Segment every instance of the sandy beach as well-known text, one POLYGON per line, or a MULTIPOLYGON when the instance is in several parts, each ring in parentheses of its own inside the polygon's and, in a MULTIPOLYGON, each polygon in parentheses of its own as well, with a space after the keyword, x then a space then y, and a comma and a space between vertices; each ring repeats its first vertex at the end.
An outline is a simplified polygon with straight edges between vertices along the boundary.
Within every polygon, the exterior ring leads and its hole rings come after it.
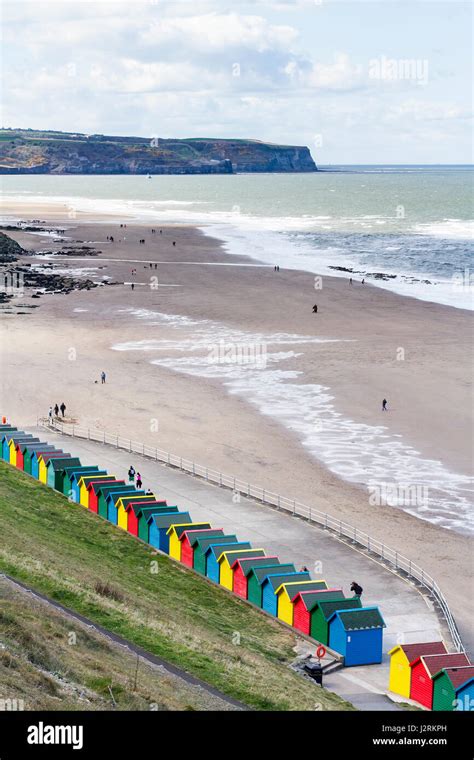
MULTIPOLYGON (((472 618, 472 544, 461 525, 449 530, 398 508, 371 503, 366 486, 336 473, 355 467, 350 457, 359 435, 373 448, 367 428, 382 427, 395 461, 409 456, 429 464, 427 470, 452 472, 461 484, 472 470, 471 315, 465 311, 403 297, 369 285, 325 276, 321 288, 312 273, 279 270, 246 257, 228 256, 218 240, 190 226, 163 227, 162 231, 127 220, 124 229, 115 218, 95 224, 89 216, 70 219, 66 210, 23 209, 25 219, 55 220, 74 241, 93 242, 102 253, 96 257, 54 257, 54 266, 62 270, 92 269, 98 283, 105 274, 111 283, 85 291, 18 300, 2 311, 0 326, 2 411, 17 425, 28 425, 47 415, 50 404, 66 402, 68 419, 146 442, 299 500, 354 524, 419 563, 437 579, 465 633, 472 618), (226 365, 208 371, 202 360, 227 345, 267 346, 268 394, 227 371, 226 365), (318 427, 307 433, 316 418, 323 428, 329 412, 347 421, 347 451, 339 440, 318 459, 318 427), (290 424, 292 406, 311 402, 315 385, 331 400, 299 426, 290 424), (285 397, 285 382, 302 387, 303 396, 285 397), (388 413, 381 412, 382 398, 388 398, 388 413), (100 383, 100 371, 108 373, 106 385, 100 383), (40 305, 35 309, 21 309, 21 304, 40 305)), ((25 248, 35 250, 54 247, 48 239, 26 232, 7 232, 25 248)), ((13 217, 14 207, 3 212, 13 217)))

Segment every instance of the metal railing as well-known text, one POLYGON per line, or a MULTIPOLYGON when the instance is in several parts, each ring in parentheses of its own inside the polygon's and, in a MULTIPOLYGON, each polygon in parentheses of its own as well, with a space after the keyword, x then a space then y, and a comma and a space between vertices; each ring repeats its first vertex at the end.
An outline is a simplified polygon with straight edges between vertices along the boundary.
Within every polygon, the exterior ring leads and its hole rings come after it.
POLYGON ((345 542, 362 548, 401 575, 414 580, 424 590, 429 592, 447 624, 455 649, 459 652, 465 651, 461 637, 447 601, 434 578, 418 565, 396 550, 374 538, 357 528, 324 512, 268 490, 248 483, 236 477, 228 475, 166 451, 104 431, 67 424, 55 419, 50 423, 45 419, 39 419, 37 423, 62 434, 97 442, 138 454, 176 468, 224 488, 228 488, 242 495, 308 520, 329 531, 345 542))

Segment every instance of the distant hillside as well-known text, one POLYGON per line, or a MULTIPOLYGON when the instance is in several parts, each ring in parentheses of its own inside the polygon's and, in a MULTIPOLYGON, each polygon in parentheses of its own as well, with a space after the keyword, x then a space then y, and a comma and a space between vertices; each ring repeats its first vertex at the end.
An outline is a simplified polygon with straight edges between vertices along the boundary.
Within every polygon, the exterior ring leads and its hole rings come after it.
POLYGON ((315 172, 317 168, 307 147, 278 145, 251 140, 208 138, 174 139, 127 137, 45 131, 2 129, 0 133, 0 174, 227 174, 245 172, 315 172))

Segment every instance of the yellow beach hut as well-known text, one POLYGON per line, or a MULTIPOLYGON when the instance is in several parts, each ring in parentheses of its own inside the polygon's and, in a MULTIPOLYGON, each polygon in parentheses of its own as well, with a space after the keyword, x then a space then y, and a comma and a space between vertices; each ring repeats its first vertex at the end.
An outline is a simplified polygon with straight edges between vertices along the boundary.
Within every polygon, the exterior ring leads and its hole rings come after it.
POLYGON ((299 592, 326 590, 328 587, 325 580, 305 580, 298 582, 287 582, 282 584, 274 591, 277 599, 277 617, 288 624, 292 626, 294 619, 294 601, 299 592))
POLYGON ((442 640, 437 642, 431 642, 408 644, 399 644, 392 648, 388 653, 390 657, 389 686, 390 691, 410 699, 411 685, 411 676, 412 670, 410 663, 422 656, 430 655, 445 654, 448 652, 442 640))
POLYGON ((117 525, 126 531, 128 530, 128 515, 126 508, 129 503, 143 503, 144 507, 148 502, 153 503, 156 501, 156 496, 153 494, 140 493, 140 490, 129 494, 125 494, 117 500, 115 507, 117 511, 117 525))
POLYGON ((193 530, 210 529, 211 525, 208 523, 190 523, 186 524, 177 524, 171 525, 167 532, 169 539, 169 556, 179 561, 181 561, 182 544, 180 540, 181 535, 185 531, 193 530))
POLYGON ((265 550, 261 548, 257 549, 245 549, 224 551, 218 558, 219 570, 219 583, 223 586, 233 592, 234 569, 231 567, 237 559, 250 558, 265 557, 265 550))
POLYGON ((79 503, 83 506, 87 508, 89 507, 89 496, 90 492, 88 489, 88 485, 92 482, 97 481, 104 482, 104 483, 112 480, 114 481, 116 480, 115 476, 111 475, 98 475, 94 476, 90 475, 81 477, 78 482, 79 490, 79 503))

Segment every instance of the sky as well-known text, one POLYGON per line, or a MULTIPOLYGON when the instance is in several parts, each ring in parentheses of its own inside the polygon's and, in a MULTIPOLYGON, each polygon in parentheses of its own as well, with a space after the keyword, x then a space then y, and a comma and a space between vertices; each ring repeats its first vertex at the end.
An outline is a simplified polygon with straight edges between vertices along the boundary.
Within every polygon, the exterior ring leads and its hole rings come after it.
POLYGON ((317 164, 398 163, 472 163, 472 3, 453 0, 349 0, 256 0, 249 2, 218 0, 130 0, 121 3, 114 0, 59 0, 55 2, 3 0, 2 88, 2 126, 155 137, 225 137, 250 138, 279 143, 308 145, 317 164))

